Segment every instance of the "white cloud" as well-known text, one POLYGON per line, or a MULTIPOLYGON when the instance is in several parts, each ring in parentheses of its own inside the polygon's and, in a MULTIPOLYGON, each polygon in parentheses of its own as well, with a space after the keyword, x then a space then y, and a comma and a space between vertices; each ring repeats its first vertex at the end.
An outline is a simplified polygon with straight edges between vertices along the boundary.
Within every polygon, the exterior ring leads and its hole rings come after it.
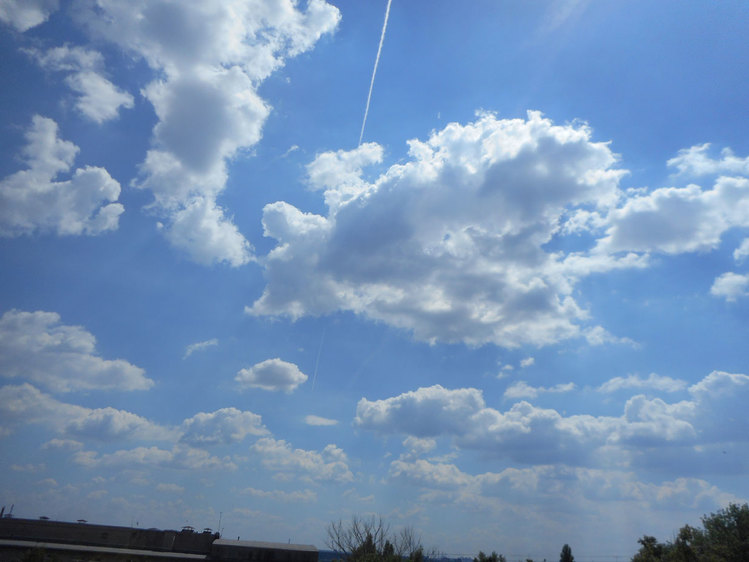
POLYGON ((469 388, 450 390, 438 385, 430 387, 422 388, 382 400, 370 401, 363 397, 357 405, 355 425, 388 433, 394 432, 410 434, 417 437, 432 437, 444 434, 459 434, 464 431, 466 422, 485 407, 481 390, 469 388))
MULTIPOLYGON (((522 463, 537 464, 562 463, 575 466, 602 466, 640 462, 644 454, 658 462, 679 463, 678 457, 688 453, 710 470, 710 464, 699 458, 713 455, 703 447, 723 443, 745 443, 749 437, 749 422, 744 414, 744 405, 749 397, 749 376, 715 371, 687 389, 691 399, 673 403, 640 395, 632 397, 626 402, 622 416, 564 415, 553 409, 538 408, 524 401, 517 402, 504 412, 486 406, 480 390, 467 388, 451 390, 438 386, 422 388, 383 400, 371 401, 363 398, 359 401, 354 422, 356 426, 386 434, 402 434, 419 438, 449 438, 455 448, 472 450, 522 463), (678 454, 654 457, 652 452, 678 450, 678 454)), ((652 379, 650 383, 676 385, 674 381, 652 379)), ((632 384, 638 381, 624 380, 613 384, 632 384)))
POLYGON ((139 447, 128 450, 119 450, 110 454, 100 454, 94 451, 78 451, 73 456, 73 461, 80 465, 88 468, 109 467, 114 467, 122 469, 145 466, 187 470, 225 469, 234 470, 238 467, 229 459, 213 456, 203 450, 178 445, 169 450, 161 449, 154 447, 139 447))
POLYGON ((66 392, 74 390, 146 390, 155 383, 144 375, 144 370, 121 359, 109 360, 100 358, 95 352, 96 338, 82 327, 61 324, 61 318, 57 313, 40 311, 30 312, 11 310, 0 316, 0 376, 12 378, 23 378, 57 392, 66 392))
POLYGON ((595 346, 610 344, 630 345, 631 346, 637 347, 637 344, 632 339, 625 337, 619 337, 615 336, 600 326, 595 326, 584 331, 584 336, 590 345, 595 346))
POLYGON ((636 389, 649 388, 655 390, 669 392, 676 392, 685 389, 687 385, 685 381, 652 373, 645 379, 637 375, 631 374, 625 377, 615 377, 600 385, 597 390, 604 393, 610 393, 625 389, 636 389))
POLYGON ((59 7, 59 0, 0 0, 0 20, 12 26, 22 33, 46 21, 52 13, 56 11, 59 7))
POLYGON ((525 368, 534 365, 535 361, 536 360, 532 357, 528 357, 521 360, 520 363, 521 368, 525 368))
POLYGON ((70 73, 65 80, 66 84, 80 96, 76 103, 77 109, 86 117, 98 123, 112 119, 118 116, 120 107, 129 108, 134 107, 134 100, 132 95, 121 90, 102 75, 104 64, 103 56, 98 52, 85 49, 81 47, 71 47, 66 45, 43 52, 36 50, 28 51, 38 62, 42 68, 54 71, 65 71, 70 73))
MULTIPOLYGON (((7 385, 0 388, 0 420, 8 431, 22 424, 42 424, 66 436, 106 441, 118 439, 166 440, 173 439, 175 435, 173 431, 130 412, 109 407, 92 409, 59 401, 51 396, 42 392, 28 383, 20 385, 7 385)), ((63 440, 51 440, 47 446, 52 447, 75 449, 79 442, 67 439, 63 440)))
POLYGON ((200 263, 224 262, 236 267, 252 260, 251 246, 215 201, 226 185, 228 164, 257 143, 262 135, 262 127, 270 112, 270 106, 256 93, 260 83, 288 59, 311 49, 321 36, 334 30, 340 18, 338 9, 321 0, 311 0, 302 12, 293 0, 261 0, 250 3, 238 0, 215 3, 134 0, 125 4, 109 0, 86 6, 76 13, 79 20, 95 38, 111 42, 143 59, 158 77, 141 91, 154 107, 158 120, 153 130, 153 145, 141 167, 141 175, 134 185, 151 190, 155 198, 155 208, 167 219, 165 233, 170 242, 200 263))
POLYGON ((609 252, 660 252, 668 254, 714 250, 719 246, 722 234, 732 227, 749 227, 749 178, 719 177, 711 190, 703 190, 700 186, 692 185, 682 188, 669 187, 657 189, 649 193, 632 197, 621 207, 611 212, 609 219, 610 226, 605 237, 598 242, 598 250, 609 252))
POLYGON ((201 412, 183 422, 181 427, 182 433, 180 440, 193 446, 205 446, 234 443, 242 440, 249 435, 266 435, 269 431, 263 426, 261 416, 248 411, 242 411, 231 407, 220 409, 210 413, 201 412))
POLYGON ((66 173, 71 170, 78 148, 73 143, 59 139, 57 124, 51 119, 35 115, 26 134, 27 144, 23 151, 23 158, 29 168, 17 172, 0 181, 0 236, 9 237, 40 232, 53 232, 59 235, 97 235, 107 231, 117 229, 119 217, 125 209, 117 202, 120 192, 120 186, 104 168, 86 166, 75 170, 69 180, 55 181, 61 173, 66 173))
POLYGON ((734 260, 740 262, 744 260, 749 254, 749 238, 745 238, 742 242, 738 248, 734 251, 733 256, 734 260))
POLYGON ((727 272, 717 277, 711 287, 710 292, 713 296, 725 298, 729 302, 733 302, 740 298, 749 296, 749 274, 739 274, 731 272, 727 272))
POLYGON ((270 470, 276 471, 281 474, 295 475, 308 480, 330 480, 340 482, 353 481, 353 475, 348 466, 348 459, 343 450, 332 444, 326 445, 321 452, 301 449, 293 449, 290 444, 283 440, 277 440, 269 437, 260 439, 251 447, 252 451, 260 456, 263 465, 270 470))
POLYGON ((317 494, 313 491, 308 489, 304 490, 289 492, 281 490, 262 490, 250 487, 243 489, 242 493, 255 497, 261 498, 265 498, 286 503, 312 502, 317 500, 317 494))
POLYGON ((308 168, 311 186, 325 190, 328 216, 306 214, 283 201, 265 206, 263 220, 265 234, 278 242, 265 261, 267 285, 262 297, 246 309, 249 314, 296 317, 347 310, 412 331, 417 338, 425 341, 464 342, 474 346, 489 343, 510 347, 526 344, 542 345, 581 335, 579 325, 588 317, 571 296, 576 277, 590 272, 637 265, 632 257, 613 258, 548 252, 544 245, 562 232, 571 210, 582 208, 604 211, 615 205, 621 194, 617 184, 625 172, 614 168, 617 159, 606 143, 592 142, 589 128, 578 125, 556 126, 536 112, 530 112, 527 119, 499 119, 486 113, 469 125, 449 124, 426 141, 410 140, 410 161, 392 166, 370 184, 361 177, 361 166, 381 160, 381 149, 372 143, 351 151, 320 154, 308 168))
POLYGON ((241 388, 258 388, 270 391, 282 391, 290 393, 307 380, 308 376, 301 372, 295 364, 284 361, 278 358, 263 361, 247 369, 240 370, 235 378, 241 388))
POLYGON ((698 509, 708 511, 738 499, 704 480, 696 478, 682 478, 654 483, 639 480, 633 472, 617 470, 604 470, 575 467, 544 465, 525 468, 508 468, 498 472, 490 472, 473 475, 460 470, 456 465, 448 463, 435 463, 421 459, 410 462, 392 461, 390 469, 390 477, 424 489, 451 492, 453 501, 475 506, 477 502, 485 503, 507 502, 512 505, 543 504, 547 510, 554 505, 557 509, 565 505, 588 506, 592 509, 599 508, 589 503, 609 505, 616 502, 637 502, 643 510, 698 509))
POLYGON ((176 484, 170 483, 158 483, 155 490, 163 492, 181 494, 184 492, 185 488, 176 484))
POLYGON ((679 151, 677 156, 667 161, 669 166, 678 168, 679 174, 689 174, 694 176, 723 174, 728 175, 736 174, 741 175, 749 175, 749 157, 741 158, 736 156, 730 148, 725 148, 721 151, 720 159, 711 158, 708 154, 710 143, 699 144, 679 151))
POLYGON ((219 261, 224 261, 233 266, 239 266, 251 260, 252 248, 248 241, 244 238, 233 223, 225 217, 223 209, 215 204, 211 198, 195 198, 173 213, 171 227, 166 231, 166 236, 174 246, 183 250, 196 262, 205 265, 210 265, 218 260, 217 256, 221 256, 219 261))
POLYGON ((504 393, 504 398, 508 399, 537 398, 540 394, 551 393, 564 393, 572 391, 576 388, 574 383, 562 383, 549 387, 533 387, 522 381, 518 381, 509 386, 504 393))
POLYGON ((187 359, 190 356, 197 351, 203 351, 207 348, 217 346, 219 342, 217 338, 215 338, 208 340, 194 343, 187 346, 185 352, 183 359, 187 359))
POLYGON ((338 420, 331 419, 315 415, 308 415, 303 419, 307 425, 314 426, 332 426, 338 424, 338 420))

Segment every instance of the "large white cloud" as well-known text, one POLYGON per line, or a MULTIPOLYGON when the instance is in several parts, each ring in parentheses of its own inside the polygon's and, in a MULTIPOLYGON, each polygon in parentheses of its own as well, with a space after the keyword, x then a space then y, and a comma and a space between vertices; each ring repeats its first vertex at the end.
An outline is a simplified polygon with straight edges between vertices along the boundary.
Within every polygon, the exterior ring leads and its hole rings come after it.
POLYGON ((307 480, 327 480, 341 482, 348 482, 353 480, 353 475, 349 468, 347 456, 343 450, 333 444, 326 445, 321 452, 302 449, 294 449, 288 442, 268 437, 260 438, 250 449, 259 456, 263 465, 270 470, 276 471, 280 476, 297 477, 307 480))
MULTIPOLYGON (((446 438, 457 448, 476 450, 515 462, 533 464, 550 464, 561 463, 574 466, 604 466, 610 463, 639 462, 638 457, 648 451, 687 448, 696 456, 710 456, 714 451, 703 448, 718 443, 745 443, 749 437, 749 423, 743 414, 744 404, 749 397, 749 376, 715 371, 687 389, 690 399, 672 403, 642 395, 634 396, 627 401, 622 416, 564 415, 553 409, 539 408, 525 401, 516 402, 505 412, 486 406, 480 390, 468 388, 451 390, 438 386, 423 388, 386 399, 371 401, 364 398, 359 401, 354 422, 359 427, 387 434, 403 434, 417 437, 446 438)), ((673 462, 665 454, 662 461, 673 462)))
POLYGON ((15 27, 19 31, 24 32, 46 21, 52 13, 56 11, 59 7, 59 0, 0 0, 0 20, 15 27))
POLYGON ((96 338, 82 327, 62 324, 58 313, 38 311, 34 312, 11 310, 0 316, 0 376, 27 380, 57 392, 100 389, 117 390, 146 390, 155 383, 144 375, 144 370, 122 359, 108 360, 97 356, 95 348, 96 338))
POLYGON ((607 211, 616 204, 621 194, 617 184, 625 172, 614 167, 617 159, 606 143, 591 141, 591 131, 584 125, 557 126, 537 112, 529 112, 527 119, 499 119, 487 113, 465 126, 453 123, 432 134, 427 141, 410 140, 409 161, 392 166, 370 184, 360 176, 363 165, 380 161, 382 152, 375 144, 364 145, 353 151, 320 154, 308 169, 311 187, 325 190, 328 216, 307 214, 283 201, 265 206, 263 221, 265 234, 276 239, 278 245, 265 260, 267 288, 247 312, 256 315, 284 315, 294 319, 307 314, 317 315, 344 309, 412 331, 419 340, 495 344, 510 347, 525 344, 541 345, 581 335, 580 326, 588 314, 571 297, 575 278, 582 273, 633 264, 629 256, 618 262, 606 256, 565 255, 545 248, 554 237, 566 233, 580 220, 577 212, 607 211))
POLYGON ((71 47, 66 45, 44 51, 32 49, 29 52, 43 68, 54 71, 62 71, 70 73, 65 80, 66 84, 79 95, 76 104, 77 109, 86 117, 98 123, 118 117, 120 107, 130 108, 134 107, 134 100, 132 95, 121 90, 101 74, 104 68, 104 59, 101 53, 79 47, 71 47))
POLYGON ((142 165, 136 186, 149 189, 154 195, 156 207, 165 217, 167 238, 196 261, 203 263, 225 262, 236 267, 252 260, 252 248, 215 200, 226 184, 228 162, 259 141, 271 106, 257 94, 258 85, 288 59, 310 49, 322 35, 333 31, 341 17, 339 11, 322 0, 310 0, 302 11, 293 0, 261 0, 208 3, 196 0, 180 2, 141 0, 124 3, 113 0, 83 1, 76 16, 95 38, 111 42, 144 59, 158 77, 141 91, 152 104, 159 119, 153 131, 153 146, 142 165))
POLYGON ((273 358, 261 362, 249 368, 240 370, 234 379, 243 388, 258 388, 271 391, 282 391, 290 393, 307 380, 308 376, 302 372, 295 364, 284 361, 278 358, 273 358))
POLYGON ((59 235, 95 235, 111 230, 117 229, 120 216, 124 210, 123 206, 116 202, 120 194, 120 186, 104 168, 88 166, 76 169, 68 180, 57 181, 59 174, 70 172, 78 149, 73 143, 58 138, 58 125, 51 119, 36 115, 25 135, 27 143, 22 153, 27 169, 16 172, 0 181, 0 236, 16 236, 38 232, 53 232, 59 235))

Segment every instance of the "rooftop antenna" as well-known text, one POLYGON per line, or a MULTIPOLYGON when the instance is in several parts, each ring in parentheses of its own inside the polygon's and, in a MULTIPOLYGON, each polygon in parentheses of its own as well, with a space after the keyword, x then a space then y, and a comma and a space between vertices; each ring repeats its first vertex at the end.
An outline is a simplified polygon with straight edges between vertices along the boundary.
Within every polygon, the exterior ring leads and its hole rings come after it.
POLYGON ((221 533, 221 525, 222 513, 220 510, 220 514, 219 521, 217 529, 218 529, 219 537, 220 539, 221 533))

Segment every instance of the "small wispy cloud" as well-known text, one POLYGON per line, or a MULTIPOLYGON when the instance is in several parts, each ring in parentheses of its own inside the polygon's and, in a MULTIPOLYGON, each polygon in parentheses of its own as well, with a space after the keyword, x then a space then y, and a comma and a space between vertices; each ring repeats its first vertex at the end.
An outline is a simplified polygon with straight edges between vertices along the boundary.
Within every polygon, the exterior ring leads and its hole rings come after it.
POLYGON ((314 426, 330 426, 338 424, 338 420, 331 419, 315 415, 308 415, 303 419, 307 425, 314 426))
POLYGON ((195 352, 199 351, 203 351, 210 347, 217 346, 219 342, 217 338, 215 338, 208 340, 191 344, 187 346, 184 354, 183 359, 187 359, 189 357, 195 352))

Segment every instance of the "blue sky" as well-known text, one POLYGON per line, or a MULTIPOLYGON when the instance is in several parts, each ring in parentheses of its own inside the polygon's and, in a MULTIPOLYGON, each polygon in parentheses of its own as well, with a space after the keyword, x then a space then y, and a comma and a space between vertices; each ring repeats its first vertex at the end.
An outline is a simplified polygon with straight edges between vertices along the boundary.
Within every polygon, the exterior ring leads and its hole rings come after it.
POLYGON ((219 2, 2 0, 0 4, 2 67, 0 189, 0 497, 17 515, 154 527, 222 527, 226 536, 324 545, 328 521, 379 513, 395 527, 412 525, 426 544, 455 555, 497 550, 513 557, 554 558, 567 542, 577 558, 630 555, 645 532, 667 540, 682 525, 732 502, 747 502, 749 364, 749 143, 747 9, 745 2, 392 1, 362 144, 359 138, 386 2, 257 0, 219 2))

